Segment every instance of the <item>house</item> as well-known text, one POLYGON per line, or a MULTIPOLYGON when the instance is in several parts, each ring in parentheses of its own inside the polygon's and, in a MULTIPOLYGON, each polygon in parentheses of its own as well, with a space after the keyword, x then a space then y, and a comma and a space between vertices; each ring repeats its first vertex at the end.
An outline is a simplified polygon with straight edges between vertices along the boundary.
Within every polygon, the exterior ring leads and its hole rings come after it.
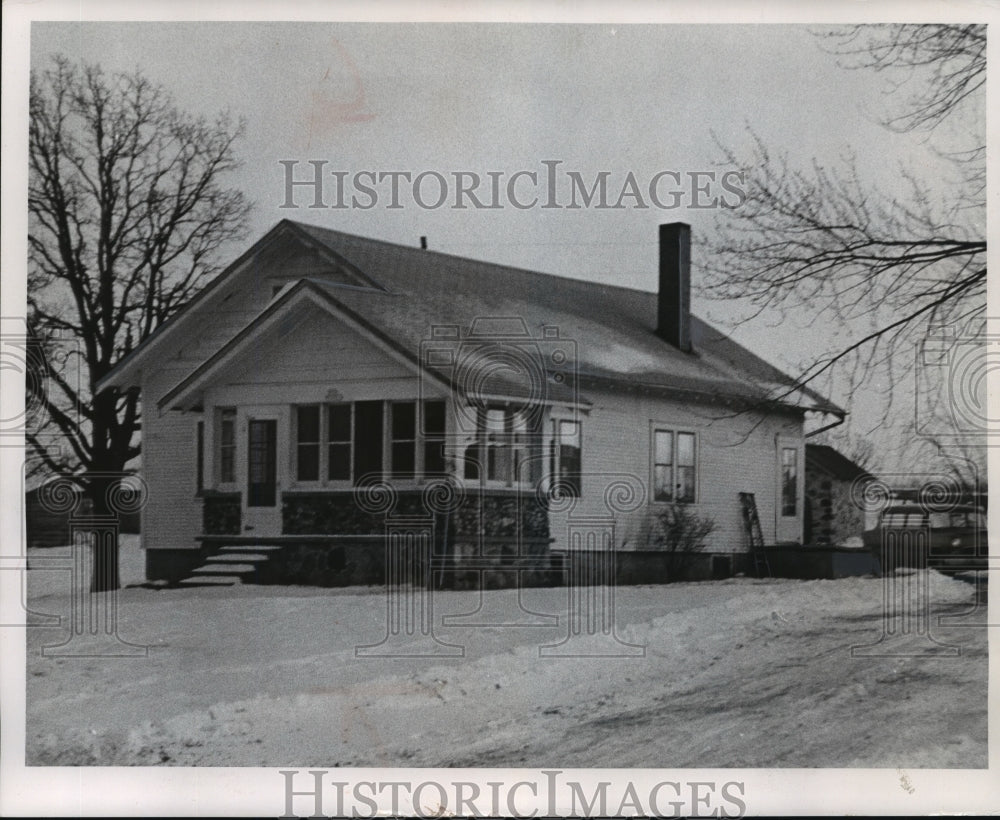
POLYGON ((841 545, 850 538, 859 538, 866 528, 865 509, 859 501, 864 498, 864 486, 874 480, 875 476, 830 446, 810 443, 805 447, 806 469, 806 496, 805 543, 821 545, 841 545))
POLYGON ((807 417, 838 424, 845 412, 690 314, 690 227, 681 223, 660 226, 659 293, 540 274, 283 220, 227 268, 186 307, 104 377, 99 390, 141 388, 143 407, 143 475, 150 491, 141 526, 150 580, 184 577, 218 549, 269 547, 267 566, 257 566, 257 579, 336 583, 380 583, 387 571, 384 544, 431 532, 433 565, 454 575, 549 567, 550 556, 641 547, 648 518, 669 503, 686 504, 716 521, 709 552, 738 557, 747 547, 738 493, 754 492, 765 541, 802 543, 803 535, 805 428, 807 417))

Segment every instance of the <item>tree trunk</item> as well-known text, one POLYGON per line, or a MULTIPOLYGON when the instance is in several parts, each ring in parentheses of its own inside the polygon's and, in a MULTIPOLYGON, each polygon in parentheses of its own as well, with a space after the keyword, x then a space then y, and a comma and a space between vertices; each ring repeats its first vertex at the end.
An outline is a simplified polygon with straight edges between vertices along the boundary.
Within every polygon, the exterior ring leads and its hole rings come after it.
POLYGON ((117 512, 110 507, 108 500, 110 491, 117 480, 102 477, 91 479, 88 491, 93 507, 92 567, 91 592, 106 592, 120 589, 119 560, 119 522, 117 512))
POLYGON ((90 589, 91 592, 105 592, 120 589, 118 545, 118 530, 104 538, 97 536, 92 544, 93 556, 93 572, 90 589))

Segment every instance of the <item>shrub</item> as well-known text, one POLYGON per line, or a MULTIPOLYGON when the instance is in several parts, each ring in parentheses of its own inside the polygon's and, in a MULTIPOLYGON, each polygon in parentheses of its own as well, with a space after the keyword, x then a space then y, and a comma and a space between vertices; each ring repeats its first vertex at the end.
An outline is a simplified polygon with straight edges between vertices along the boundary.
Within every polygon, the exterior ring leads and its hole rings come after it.
POLYGON ((676 503, 672 503, 661 511, 653 515, 650 540, 653 547, 664 551, 666 555, 668 579, 673 580, 679 579, 690 564, 694 555, 705 549, 707 537, 715 530, 715 522, 712 518, 698 515, 690 506, 676 503))

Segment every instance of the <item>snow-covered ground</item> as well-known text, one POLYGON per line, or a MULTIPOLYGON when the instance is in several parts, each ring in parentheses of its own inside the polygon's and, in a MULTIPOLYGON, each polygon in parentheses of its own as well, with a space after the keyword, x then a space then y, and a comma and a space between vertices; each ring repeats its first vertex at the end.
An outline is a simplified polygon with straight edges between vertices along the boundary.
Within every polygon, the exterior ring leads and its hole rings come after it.
MULTIPOLYGON (((586 636, 573 646, 577 657, 539 657, 539 646, 557 644, 567 636, 567 589, 526 590, 519 609, 515 590, 486 592, 485 606, 509 620, 531 620, 525 610, 560 616, 557 626, 441 626, 441 617, 474 611, 479 601, 477 593, 445 592, 432 596, 437 638, 462 649, 462 658, 357 658, 355 646, 378 643, 386 634, 386 597, 379 591, 247 586, 166 590, 127 586, 119 595, 120 637, 149 647, 146 658, 42 657, 41 647, 66 641, 65 626, 28 629, 27 756, 28 765, 394 766, 731 767, 986 767, 987 653, 983 611, 960 617, 975 605, 974 585, 929 572, 933 636, 959 654, 916 654, 935 645, 896 620, 890 626, 907 634, 903 656, 851 657, 851 647, 874 643, 883 631, 881 578, 856 578, 832 581, 751 580, 618 588, 615 613, 619 639, 645 649, 634 657, 585 657, 606 650, 609 641, 586 636), (937 623, 942 614, 965 625, 937 623)), ((66 574, 42 569, 28 571, 28 602, 35 612, 68 615, 70 604, 66 574)), ((141 581, 141 554, 133 537, 122 547, 123 584, 141 581)), ((894 579, 912 591, 921 576, 894 579)))

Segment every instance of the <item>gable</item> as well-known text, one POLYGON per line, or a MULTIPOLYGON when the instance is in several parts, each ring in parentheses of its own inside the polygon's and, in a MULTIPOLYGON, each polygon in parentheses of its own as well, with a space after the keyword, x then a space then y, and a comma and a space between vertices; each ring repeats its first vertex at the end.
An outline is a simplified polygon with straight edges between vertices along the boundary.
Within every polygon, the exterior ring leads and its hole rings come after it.
POLYGON ((261 295, 266 299, 273 295, 272 286, 304 278, 314 278, 330 285, 382 289, 376 281, 339 255, 308 237, 303 237, 289 232, 281 236, 255 256, 241 277, 241 288, 262 288, 261 295))
POLYGON ((329 382, 345 383, 389 379, 415 378, 414 370, 388 354, 364 335, 315 305, 307 304, 280 322, 271 333, 260 339, 258 344, 230 363, 213 381, 235 385, 282 385, 290 387, 304 383, 329 382))
POLYGON ((371 383, 374 378, 414 378, 418 369, 407 354, 338 307, 336 301, 318 286, 306 280, 299 281, 273 300, 267 308, 156 401, 160 410, 201 409, 205 389, 228 383, 274 386, 339 381, 345 378, 371 383))
POLYGON ((113 386, 122 388, 141 385, 143 367, 160 369, 164 362, 182 363, 189 368, 205 360, 243 328, 275 298, 277 288, 303 278, 326 282, 329 286, 383 292, 384 288, 375 280, 288 220, 283 220, 210 282, 178 313, 162 325, 129 355, 115 366, 97 385, 98 392, 113 386))

